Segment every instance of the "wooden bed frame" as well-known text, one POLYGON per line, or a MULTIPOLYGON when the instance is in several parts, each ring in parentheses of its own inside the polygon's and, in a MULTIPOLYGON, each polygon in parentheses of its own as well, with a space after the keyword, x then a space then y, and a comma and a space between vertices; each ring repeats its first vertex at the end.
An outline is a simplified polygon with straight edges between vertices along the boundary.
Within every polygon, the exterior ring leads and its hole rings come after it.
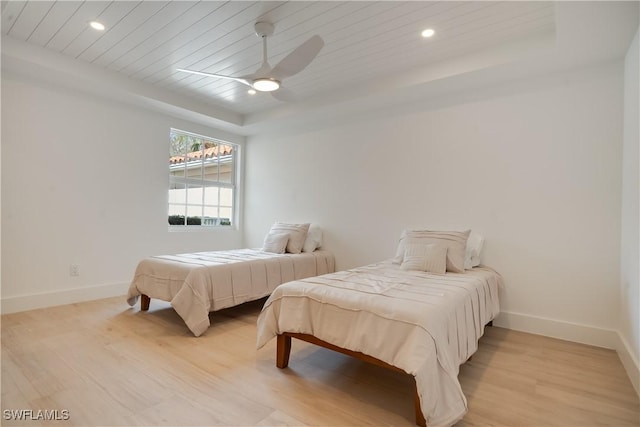
POLYGON ((141 297, 140 302, 141 307, 141 311, 148 311, 150 306, 150 297, 144 294, 141 294, 140 297, 141 297))
MULTIPOLYGON (((289 362, 292 340, 294 338, 304 341, 335 351, 358 359, 382 367, 409 375, 407 372, 395 366, 389 364, 383 361, 363 353, 342 348, 317 338, 312 335, 299 333, 285 332, 277 336, 276 366, 281 369, 287 368, 289 362)), ((426 421, 422 412, 421 407, 420 400, 416 384, 414 384, 414 396, 415 418, 416 426, 426 427, 426 421)), ((492 326, 492 320, 486 326, 492 326)))
MULTIPOLYGON (((277 351, 276 362, 277 368, 285 369, 288 365, 291 347, 291 338, 295 338, 304 341, 344 354, 351 356, 363 361, 402 373, 407 374, 404 370, 373 357, 360 352, 356 352, 336 346, 325 341, 319 339, 314 336, 306 334, 286 332, 277 336, 277 351)), ((426 421, 422 412, 417 387, 414 385, 414 399, 416 423, 419 426, 426 427, 426 421)))

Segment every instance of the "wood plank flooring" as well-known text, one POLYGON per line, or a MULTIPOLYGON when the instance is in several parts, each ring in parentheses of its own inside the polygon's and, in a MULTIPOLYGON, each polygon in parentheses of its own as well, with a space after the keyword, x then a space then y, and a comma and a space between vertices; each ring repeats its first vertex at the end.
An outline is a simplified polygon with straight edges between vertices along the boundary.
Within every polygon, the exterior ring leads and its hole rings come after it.
MULTIPOLYGON (((371 365, 294 339, 289 369, 275 368, 275 340, 256 352, 256 320, 264 300, 211 314, 212 326, 202 337, 194 338, 169 304, 152 300, 149 313, 129 308, 121 297, 1 316, 1 402, 3 426, 33 426, 42 425, 103 426, 170 425, 193 426, 280 426, 319 425, 323 426, 414 425, 412 378, 371 365), (6 411, 31 409, 35 418, 40 410, 68 410, 69 418, 52 421, 43 419, 8 419, 6 411)), ((461 367, 460 379, 470 410, 457 427, 476 426, 640 426, 640 402, 614 351, 494 327, 488 328, 473 359, 461 367)))

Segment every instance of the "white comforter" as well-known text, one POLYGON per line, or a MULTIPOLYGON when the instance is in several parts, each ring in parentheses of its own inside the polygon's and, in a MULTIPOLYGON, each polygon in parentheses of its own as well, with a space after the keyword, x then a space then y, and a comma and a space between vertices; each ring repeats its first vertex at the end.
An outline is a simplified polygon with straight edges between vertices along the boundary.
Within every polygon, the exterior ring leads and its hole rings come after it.
POLYGON ((290 281, 333 272, 334 268, 334 256, 329 252, 320 250, 311 253, 291 254, 278 254, 263 252, 257 249, 241 249, 237 250, 193 253, 152 257, 142 260, 138 265, 128 292, 127 302, 133 306, 141 294, 166 301, 170 301, 172 306, 196 337, 207 331, 210 324, 209 312, 233 306, 267 296, 280 284, 290 281))
POLYGON ((258 320, 258 348, 263 347, 272 337, 284 332, 306 333, 340 347, 367 354, 402 369, 415 377, 422 410, 429 426, 451 425, 461 419, 467 411, 466 401, 457 378, 459 368, 476 350, 485 325, 499 313, 498 288, 501 277, 490 268, 475 268, 463 274, 449 273, 442 275, 400 270, 398 266, 386 262, 284 284, 278 287, 267 300, 258 320))

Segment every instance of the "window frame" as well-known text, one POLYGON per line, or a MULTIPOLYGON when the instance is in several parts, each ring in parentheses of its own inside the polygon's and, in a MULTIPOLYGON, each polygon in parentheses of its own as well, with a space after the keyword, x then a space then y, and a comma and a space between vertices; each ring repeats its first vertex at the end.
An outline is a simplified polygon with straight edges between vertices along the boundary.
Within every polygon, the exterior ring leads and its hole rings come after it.
MULTIPOLYGON (((171 175, 173 170, 180 170, 169 163, 168 168, 168 183, 166 209, 167 222, 171 215, 170 210, 171 206, 181 205, 177 203, 172 203, 169 192, 175 184, 183 185, 186 193, 191 186, 202 188, 202 198, 199 204, 189 203, 188 194, 185 194, 184 208, 185 212, 185 224, 168 224, 169 231, 210 231, 224 229, 238 229, 239 206, 238 208, 240 144, 201 134, 171 127, 169 134, 169 158, 173 157, 171 151, 171 140, 173 133, 181 134, 206 141, 210 141, 220 145, 232 146, 231 153, 225 156, 216 155, 215 162, 218 166, 223 162, 222 157, 228 157, 231 166, 230 177, 230 182, 220 181, 220 169, 217 170, 217 180, 207 179, 204 171, 207 165, 207 159, 203 156, 197 161, 187 161, 188 149, 185 145, 185 153, 173 154, 185 156, 185 160, 178 165, 184 168, 184 176, 171 175), (216 224, 187 224, 189 207, 199 207, 201 213, 197 216, 203 219, 205 207, 215 207, 218 214, 216 224), (232 189, 230 224, 220 224, 220 209, 229 207, 222 204, 220 190, 225 188, 232 189), (205 191, 206 187, 216 187, 218 192, 216 205, 205 204, 205 191), (187 172, 195 167, 202 169, 199 177, 189 177, 187 172)), ((201 150, 205 149, 201 145, 201 150)))

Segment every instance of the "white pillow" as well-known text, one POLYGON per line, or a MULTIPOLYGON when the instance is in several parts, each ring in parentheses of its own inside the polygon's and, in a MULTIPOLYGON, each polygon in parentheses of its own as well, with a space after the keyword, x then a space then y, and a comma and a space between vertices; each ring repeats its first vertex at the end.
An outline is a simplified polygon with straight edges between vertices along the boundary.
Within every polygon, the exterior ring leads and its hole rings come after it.
POLYGON ((265 238, 262 250, 264 252, 270 252, 274 253, 281 254, 285 253, 285 249, 287 245, 289 238, 289 233, 269 233, 265 238))
POLYGON ((302 252, 312 252, 321 247, 322 243, 322 231, 320 227, 315 224, 311 224, 308 231, 302 250, 302 252))
POLYGON ((473 231, 472 231, 469 236, 467 243, 465 254, 465 258, 464 269, 470 269, 479 265, 480 265, 480 256, 483 245, 484 239, 481 235, 473 231))
POLYGON ((445 274, 446 270, 447 254, 447 246, 439 244, 407 244, 405 247, 404 257, 401 265, 401 269, 406 270, 410 270, 423 271, 438 274, 445 274))
POLYGON ((289 239, 286 246, 286 252, 296 254, 300 253, 304 244, 310 224, 309 223, 301 224, 293 224, 280 222, 276 222, 270 229, 269 233, 289 233, 289 239))
POLYGON ((447 263, 446 270, 451 272, 460 273, 464 273, 464 265, 466 245, 470 230, 461 232, 457 231, 442 231, 420 230, 405 230, 401 236, 393 263, 398 264, 402 264, 406 244, 441 244, 447 246, 447 263))

